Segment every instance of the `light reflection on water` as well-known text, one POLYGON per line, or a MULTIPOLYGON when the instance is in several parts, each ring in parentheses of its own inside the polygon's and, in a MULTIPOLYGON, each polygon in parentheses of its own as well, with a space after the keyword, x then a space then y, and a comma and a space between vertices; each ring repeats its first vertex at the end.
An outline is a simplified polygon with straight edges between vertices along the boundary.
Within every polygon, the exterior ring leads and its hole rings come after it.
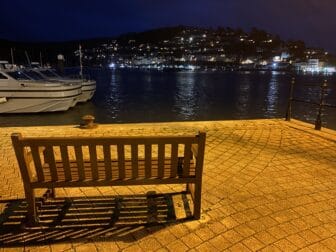
POLYGON ((119 89, 120 85, 119 80, 119 76, 113 75, 111 75, 111 80, 109 90, 110 91, 105 94, 109 97, 106 100, 107 103, 106 104, 108 109, 106 110, 108 111, 111 118, 112 119, 116 119, 120 110, 121 97, 119 97, 120 93, 119 89))
MULTIPOLYGON (((290 83, 292 76, 289 74, 273 72, 225 72, 221 73, 199 72, 152 72, 130 71, 114 71, 103 69, 90 69, 89 73, 97 82, 97 91, 92 101, 78 105, 66 112, 55 113, 18 115, 0 115, 0 126, 79 124, 82 116, 86 114, 95 115, 97 123, 175 121, 198 120, 250 119, 261 118, 283 118, 286 110, 290 83)), ((301 99, 318 101, 319 93, 319 86, 323 81, 324 77, 314 76, 296 76, 296 87, 294 96, 301 99), (313 85, 304 86, 308 83, 313 85)), ((316 107, 296 102, 293 106, 293 117, 314 123, 316 116, 316 107)), ((328 77, 330 87, 327 94, 328 103, 336 104, 336 77, 328 77)), ((325 109, 323 120, 328 122, 327 126, 336 129, 336 109, 325 109)))
POLYGON ((279 82, 278 78, 279 74, 275 72, 272 72, 271 78, 269 83, 267 96, 266 99, 266 107, 265 116, 268 117, 273 117, 276 115, 277 111, 277 104, 279 97, 279 82))
POLYGON ((247 76, 249 75, 245 75, 242 79, 240 83, 237 85, 239 85, 238 98, 236 104, 236 109, 239 117, 243 119, 244 118, 248 118, 249 111, 250 105, 251 107, 250 101, 250 97, 251 79, 247 76))
POLYGON ((174 106, 173 111, 175 111, 177 115, 178 120, 192 120, 195 116, 196 111, 197 113, 197 96, 195 92, 195 74, 192 72, 188 73, 180 73, 177 75, 176 88, 176 94, 174 97, 174 106))

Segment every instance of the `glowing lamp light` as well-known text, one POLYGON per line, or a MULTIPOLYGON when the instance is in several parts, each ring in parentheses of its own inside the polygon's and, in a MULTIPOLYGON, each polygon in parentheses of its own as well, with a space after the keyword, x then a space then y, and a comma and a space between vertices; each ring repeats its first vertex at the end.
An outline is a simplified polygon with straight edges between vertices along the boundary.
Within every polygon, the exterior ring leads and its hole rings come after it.
POLYGON ((273 56, 273 61, 276 62, 280 62, 281 61, 281 57, 279 56, 275 56, 274 58, 273 56))
POLYGON ((334 67, 325 67, 324 70, 326 73, 335 73, 336 72, 336 68, 334 67))
POLYGON ((116 67, 115 63, 110 63, 109 66, 109 68, 115 68, 116 67))
POLYGON ((245 60, 240 63, 244 65, 247 64, 253 64, 254 62, 252 60, 248 59, 245 60))
POLYGON ((189 70, 193 70, 191 71, 195 70, 195 66, 191 65, 188 65, 187 68, 189 70))

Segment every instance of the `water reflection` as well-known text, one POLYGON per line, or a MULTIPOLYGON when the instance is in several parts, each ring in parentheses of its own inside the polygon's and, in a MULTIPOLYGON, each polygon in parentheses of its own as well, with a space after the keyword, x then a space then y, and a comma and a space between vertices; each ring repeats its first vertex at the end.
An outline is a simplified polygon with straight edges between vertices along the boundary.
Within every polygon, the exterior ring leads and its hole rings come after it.
POLYGON ((186 72, 188 73, 178 73, 177 75, 176 86, 176 93, 174 99, 175 103, 174 106, 174 110, 177 114, 178 119, 183 120, 191 120, 195 117, 196 109, 197 109, 196 102, 197 97, 195 91, 195 73, 191 72, 186 72))
MULTIPOLYGON (((319 83, 310 82, 306 82, 304 86, 304 88, 300 88, 296 87, 296 91, 294 96, 298 98, 299 100, 311 102, 319 103, 319 98, 320 88, 318 84, 319 83)), ((317 106, 312 104, 304 103, 295 103, 294 106, 294 111, 303 111, 305 112, 300 115, 305 119, 303 120, 307 121, 311 123, 314 123, 316 118, 317 112, 317 106)), ((298 115, 301 112, 297 112, 298 115)))
POLYGON ((237 83, 238 86, 239 84, 238 97, 236 104, 236 109, 238 114, 238 118, 242 118, 240 119, 246 118, 248 117, 250 105, 250 92, 251 84, 252 86, 251 80, 248 76, 244 76, 244 78, 242 78, 240 83, 237 83))
POLYGON ((110 88, 108 94, 107 104, 109 107, 109 109, 110 115, 112 119, 116 119, 117 118, 120 111, 121 97, 120 87, 119 74, 118 76, 114 73, 112 73, 111 77, 110 88))
POLYGON ((152 92, 153 89, 152 84, 152 74, 148 72, 144 77, 144 91, 147 92, 152 92))
POLYGON ((268 86, 268 90, 266 98, 266 102, 265 115, 267 117, 274 117, 277 113, 277 105, 279 97, 279 88, 280 82, 278 79, 278 75, 276 72, 272 72, 271 78, 268 86))
POLYGON ((120 80, 120 76, 114 71, 104 71, 102 72, 97 72, 96 81, 97 79, 97 89, 92 101, 95 105, 96 109, 95 113, 93 114, 99 122, 108 122, 109 118, 113 119, 113 120, 117 121, 120 113, 121 102, 122 100, 121 95, 120 84, 119 86, 120 80))

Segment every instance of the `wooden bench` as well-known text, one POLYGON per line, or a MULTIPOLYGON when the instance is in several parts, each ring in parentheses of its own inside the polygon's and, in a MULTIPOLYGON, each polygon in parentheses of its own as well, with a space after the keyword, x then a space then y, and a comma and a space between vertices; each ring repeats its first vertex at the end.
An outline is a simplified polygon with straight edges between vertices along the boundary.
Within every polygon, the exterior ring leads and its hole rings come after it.
POLYGON ((11 138, 21 173, 28 207, 27 220, 29 225, 35 225, 38 221, 37 210, 36 210, 34 189, 41 188, 55 189, 61 187, 113 186, 118 186, 168 184, 186 184, 187 191, 191 194, 194 205, 193 217, 200 219, 201 207, 201 193, 203 164, 206 134, 201 132, 195 136, 154 136, 100 137, 24 137, 19 133, 12 133, 11 138))

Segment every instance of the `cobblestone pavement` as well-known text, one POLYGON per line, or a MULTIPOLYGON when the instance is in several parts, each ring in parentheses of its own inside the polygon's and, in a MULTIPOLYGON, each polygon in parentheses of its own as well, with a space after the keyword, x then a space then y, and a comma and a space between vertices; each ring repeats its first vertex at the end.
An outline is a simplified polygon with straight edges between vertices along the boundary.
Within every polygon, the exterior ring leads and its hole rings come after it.
MULTIPOLYGON (((331 130, 314 131, 313 126, 297 121, 286 122, 282 120, 269 120, 251 120, 229 121, 161 123, 100 125, 97 129, 83 130, 70 126, 59 126, 8 128, 0 128, 0 251, 171 251, 258 251, 336 251, 336 132, 331 130), (200 220, 174 221, 162 224, 126 226, 91 229, 85 226, 81 229, 52 230, 48 232, 41 229, 32 231, 14 223, 11 229, 4 225, 8 219, 16 217, 15 206, 19 208, 24 199, 22 183, 10 139, 11 132, 20 132, 27 136, 84 135, 158 135, 197 133, 198 129, 206 131, 207 135, 202 197, 202 216, 200 220), (49 240, 45 241, 47 232, 49 240)), ((149 189, 140 185, 135 187, 105 188, 58 189, 57 194, 71 196, 82 196, 123 194, 130 195, 134 193, 145 192, 149 189)), ((173 189, 167 186, 153 188, 158 192, 173 189)), ((19 213, 24 216, 24 210, 19 213)))

